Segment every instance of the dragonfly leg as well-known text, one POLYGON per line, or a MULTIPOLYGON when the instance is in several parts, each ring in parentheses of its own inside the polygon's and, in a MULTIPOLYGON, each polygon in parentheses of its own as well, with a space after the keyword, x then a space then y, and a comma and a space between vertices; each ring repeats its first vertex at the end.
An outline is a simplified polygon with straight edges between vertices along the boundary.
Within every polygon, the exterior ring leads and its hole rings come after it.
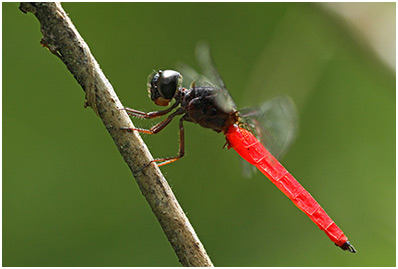
POLYGON ((184 132, 183 121, 185 120, 183 116, 180 120, 179 125, 180 133, 180 139, 179 152, 178 156, 166 158, 161 158, 155 159, 151 161, 142 167, 132 173, 136 173, 140 171, 141 171, 147 167, 152 163, 154 162, 157 163, 158 167, 171 163, 183 157, 185 152, 185 147, 184 132))
POLYGON ((140 118, 146 119, 150 119, 162 116, 169 113, 170 112, 176 107, 177 107, 179 103, 177 102, 175 102, 172 106, 167 109, 162 111, 144 112, 133 109, 126 107, 121 109, 126 111, 128 115, 140 118))
POLYGON ((183 114, 185 112, 181 109, 178 109, 178 110, 171 114, 164 120, 153 126, 149 129, 137 128, 124 127, 120 127, 120 130, 129 130, 129 131, 133 130, 144 133, 149 134, 156 134, 165 128, 172 120, 175 116, 183 114))
MULTIPOLYGON (((180 119, 179 125, 180 133, 180 139, 179 152, 178 156, 166 158, 161 158, 155 159, 151 161, 142 167, 132 173, 136 173, 144 169, 150 165, 151 163, 156 162, 159 167, 177 160, 184 156, 185 151, 184 150, 185 146, 184 141, 184 132, 183 121, 185 120, 185 116, 180 119)), ((122 130, 127 130, 129 131, 134 130, 145 133, 150 134, 155 134, 159 132, 167 126, 172 120, 175 116, 185 113, 184 112, 181 108, 170 115, 163 121, 148 129, 135 128, 123 127, 119 128, 122 130)))
POLYGON ((153 162, 157 163, 158 167, 174 162, 183 157, 185 153, 185 146, 184 131, 183 122, 185 119, 186 118, 182 117, 179 122, 179 127, 180 131, 179 133, 180 137, 180 141, 179 150, 178 156, 165 158, 160 158, 152 160, 151 162, 153 162))

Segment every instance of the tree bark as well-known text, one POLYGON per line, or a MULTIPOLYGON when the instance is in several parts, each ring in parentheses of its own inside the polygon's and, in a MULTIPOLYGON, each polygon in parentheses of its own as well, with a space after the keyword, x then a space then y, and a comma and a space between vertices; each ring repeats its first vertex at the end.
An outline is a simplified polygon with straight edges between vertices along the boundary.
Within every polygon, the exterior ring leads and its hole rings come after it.
POLYGON ((120 130, 120 127, 134 127, 112 87, 92 55, 89 48, 72 23, 60 3, 24 3, 20 3, 20 10, 25 13, 29 12, 34 14, 39 21, 43 37, 40 43, 62 60, 86 93, 85 106, 90 106, 101 119, 135 178, 141 190, 183 266, 213 266, 213 265, 204 248, 178 202, 166 180, 156 165, 152 164, 139 172, 134 172, 151 161, 152 157, 138 133, 120 130))

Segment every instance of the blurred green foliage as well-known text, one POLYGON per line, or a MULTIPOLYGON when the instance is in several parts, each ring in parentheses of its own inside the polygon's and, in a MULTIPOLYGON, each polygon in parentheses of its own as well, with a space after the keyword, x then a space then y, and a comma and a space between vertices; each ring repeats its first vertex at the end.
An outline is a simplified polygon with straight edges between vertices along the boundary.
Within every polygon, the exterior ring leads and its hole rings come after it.
MULTIPOLYGON (((171 68, 181 61, 195 66, 194 47, 199 40, 207 40, 210 44, 217 66, 238 106, 255 105, 277 94, 290 94, 296 102, 299 110, 300 128, 296 142, 282 162, 314 196, 347 235, 359 252, 355 255, 344 252, 334 246, 321 231, 260 173, 250 180, 240 177, 236 152, 221 149, 225 141, 221 135, 192 124, 186 124, 186 155, 181 161, 161 168, 215 265, 220 266, 395 266, 396 241, 395 128, 395 73, 378 60, 364 40, 335 15, 312 3, 64 3, 63 5, 125 105, 146 111, 157 110, 147 97, 146 78, 153 69, 171 68)), ((3 3, 3 266, 179 266, 179 262, 134 180, 101 122, 90 109, 83 109, 84 93, 62 62, 39 45, 41 35, 38 22, 32 14, 24 14, 18 10, 18 3, 3 3)), ((155 157, 174 155, 178 146, 176 121, 159 135, 143 137, 155 157)), ((135 125, 146 127, 151 124, 134 118, 135 125)))

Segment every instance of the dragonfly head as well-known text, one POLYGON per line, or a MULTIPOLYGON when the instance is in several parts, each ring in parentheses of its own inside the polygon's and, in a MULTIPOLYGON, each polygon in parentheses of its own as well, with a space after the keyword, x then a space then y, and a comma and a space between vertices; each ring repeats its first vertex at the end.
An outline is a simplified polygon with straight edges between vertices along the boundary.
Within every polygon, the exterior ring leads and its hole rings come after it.
POLYGON ((181 86, 182 81, 182 77, 180 73, 176 71, 172 70, 159 70, 159 71, 150 75, 148 81, 148 91, 151 99, 156 105, 163 106, 168 106, 171 100, 175 95, 178 90, 181 86))

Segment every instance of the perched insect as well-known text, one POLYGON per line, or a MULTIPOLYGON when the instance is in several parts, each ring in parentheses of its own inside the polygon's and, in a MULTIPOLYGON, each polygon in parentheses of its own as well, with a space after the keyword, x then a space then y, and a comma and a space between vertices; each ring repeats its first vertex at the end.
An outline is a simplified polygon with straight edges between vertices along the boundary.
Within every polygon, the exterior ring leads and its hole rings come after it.
MULTIPOLYGON (((310 194, 279 162, 266 148, 268 140, 278 141, 269 136, 261 124, 265 116, 272 114, 273 109, 269 102, 264 104, 259 110, 252 109, 242 114, 236 107, 213 63, 207 46, 203 45, 199 47, 199 56, 198 61, 202 63, 202 67, 211 78, 201 77, 188 69, 189 76, 197 79, 187 88, 182 87, 182 76, 179 72, 172 70, 161 70, 152 74, 149 78, 148 89, 151 100, 159 106, 168 106, 173 98, 176 102, 165 110, 146 113, 129 108, 124 108, 129 115, 141 118, 148 119, 159 117, 171 113, 167 118, 149 129, 133 128, 120 128, 124 130, 134 130, 149 134, 156 134, 164 128, 177 116, 181 116, 179 121, 180 137, 179 153, 176 157, 154 159, 149 164, 155 162, 160 166, 176 161, 184 156, 184 121, 193 122, 217 132, 222 132, 226 137, 228 148, 233 148, 245 160, 256 167, 273 183, 329 237, 336 245, 355 254, 356 251, 342 231, 310 194), (265 146, 257 139, 256 135, 265 141, 265 146), (257 131, 255 136, 251 130, 257 131)), ((292 136, 290 131, 286 130, 287 135, 282 140, 279 150, 283 149, 283 145, 290 141, 292 136)), ((280 98, 273 101, 276 106, 287 102, 285 98, 280 98)), ((284 125, 278 125, 280 130, 284 125)))

